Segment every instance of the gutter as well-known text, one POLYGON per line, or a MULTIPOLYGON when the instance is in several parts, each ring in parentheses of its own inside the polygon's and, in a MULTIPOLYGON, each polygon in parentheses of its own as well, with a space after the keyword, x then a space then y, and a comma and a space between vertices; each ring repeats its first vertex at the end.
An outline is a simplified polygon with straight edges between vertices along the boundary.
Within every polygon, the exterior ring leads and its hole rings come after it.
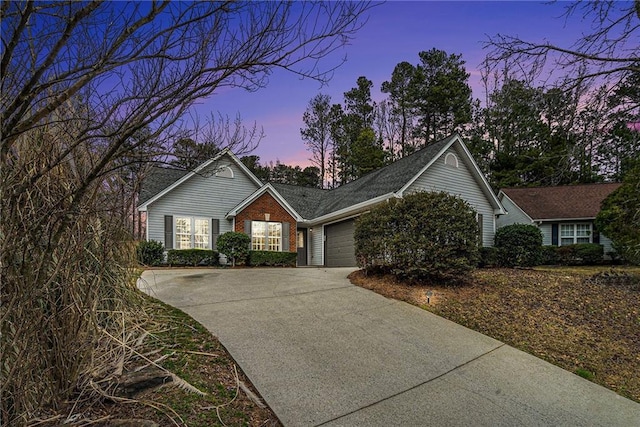
POLYGON ((365 201, 342 209, 307 221, 305 223, 310 226, 321 224, 348 216, 366 211, 370 208, 380 203, 391 199, 400 197, 397 193, 391 192, 365 201))

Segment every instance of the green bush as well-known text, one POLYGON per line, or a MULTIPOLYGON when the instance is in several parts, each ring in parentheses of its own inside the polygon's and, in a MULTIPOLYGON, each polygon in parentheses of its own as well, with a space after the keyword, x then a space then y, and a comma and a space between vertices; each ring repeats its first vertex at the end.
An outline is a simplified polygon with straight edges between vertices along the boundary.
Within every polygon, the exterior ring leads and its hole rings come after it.
POLYGON ((251 242, 251 238, 246 234, 238 232, 228 232, 218 236, 217 245, 218 251, 226 256, 228 260, 230 260, 233 265, 245 263, 249 254, 249 250, 251 242))
POLYGON ((548 246, 542 246, 540 254, 539 265, 555 265, 559 263, 558 246, 552 246, 546 245, 548 246))
POLYGON ((613 247, 619 256, 633 264, 640 265, 640 216, 639 212, 640 200, 640 157, 633 160, 629 159, 626 172, 623 177, 622 185, 608 196, 602 203, 601 210, 596 218, 595 225, 599 231, 611 239, 613 247))
POLYGON ((479 231, 475 211, 469 204, 460 198, 443 192, 422 192, 408 195, 402 199, 392 199, 363 215, 357 220, 354 233, 357 264, 369 272, 387 272, 397 276, 415 280, 430 279, 465 279, 467 274, 476 266, 479 260, 478 235, 479 231))
POLYGON ((499 265, 498 260, 498 250, 494 247, 480 247, 480 260, 479 267, 495 267, 499 265))
POLYGON ((296 267, 297 253, 293 252, 257 251, 249 251, 249 260, 248 264, 252 266, 275 266, 296 267))
POLYGON ((164 247, 162 243, 154 240, 148 241, 142 241, 138 243, 136 250, 137 260, 141 265, 152 266, 156 266, 162 264, 164 260, 164 247))
POLYGON ((575 244, 575 250, 576 256, 581 264, 590 265, 598 264, 603 261, 604 253, 604 248, 601 244, 587 243, 581 244, 575 244))
POLYGON ((172 266, 215 266, 219 265, 219 256, 218 251, 202 249, 172 249, 168 251, 167 259, 167 263, 172 266))
POLYGON ((576 244, 557 247, 556 250, 558 257, 558 264, 567 265, 592 265, 601 263, 603 261, 604 249, 602 245, 590 243, 584 243, 582 244, 576 244))
POLYGON ((502 266, 506 267, 525 266, 533 266, 539 264, 542 248, 542 243, 543 237, 541 232, 536 226, 528 224, 513 224, 498 229, 495 235, 494 244, 498 251, 498 263, 502 266))

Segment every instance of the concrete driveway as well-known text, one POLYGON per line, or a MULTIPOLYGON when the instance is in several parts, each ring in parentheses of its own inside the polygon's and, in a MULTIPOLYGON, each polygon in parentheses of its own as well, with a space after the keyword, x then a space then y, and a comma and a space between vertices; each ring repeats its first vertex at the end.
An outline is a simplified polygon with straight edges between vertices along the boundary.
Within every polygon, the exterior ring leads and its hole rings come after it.
POLYGON ((640 405, 579 377, 495 340, 405 303, 391 300, 350 284, 346 277, 353 269, 298 268, 294 269, 180 270, 145 271, 139 284, 142 289, 167 303, 185 311, 217 336, 285 426, 631 426, 640 425, 640 405))

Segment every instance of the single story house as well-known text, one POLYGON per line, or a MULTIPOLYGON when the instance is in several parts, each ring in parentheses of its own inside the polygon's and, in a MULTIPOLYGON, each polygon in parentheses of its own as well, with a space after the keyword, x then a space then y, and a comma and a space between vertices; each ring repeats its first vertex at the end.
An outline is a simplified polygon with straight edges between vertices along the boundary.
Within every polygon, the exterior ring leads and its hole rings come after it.
POLYGON ((139 210, 146 213, 146 239, 162 242, 166 248, 215 248, 218 235, 230 231, 244 232, 251 236, 251 249, 257 250, 298 252, 297 265, 334 266, 356 266, 353 238, 355 219, 380 203, 417 191, 443 191, 462 197, 477 210, 483 245, 492 246, 497 216, 506 213, 460 137, 454 134, 397 161, 336 189, 326 190, 271 183, 264 184, 250 172, 234 154, 226 149, 191 172, 155 168, 145 181, 140 196, 139 210))
POLYGON ((498 228, 512 224, 534 224, 542 231, 544 245, 560 246, 581 243, 597 243, 603 245, 605 253, 612 251, 610 239, 598 232, 594 225, 594 221, 601 208, 602 201, 622 184, 618 183, 599 183, 591 184, 527 188, 505 188, 500 190, 498 197, 508 214, 498 217, 498 228))

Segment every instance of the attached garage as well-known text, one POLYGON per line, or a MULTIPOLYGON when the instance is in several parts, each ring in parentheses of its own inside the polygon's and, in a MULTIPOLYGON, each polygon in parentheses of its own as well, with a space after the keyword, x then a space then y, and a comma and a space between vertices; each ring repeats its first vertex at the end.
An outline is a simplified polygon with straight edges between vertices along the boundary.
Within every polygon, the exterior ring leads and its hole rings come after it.
POLYGON ((325 226, 325 265, 328 267, 349 267, 356 266, 354 238, 355 223, 354 219, 347 220, 325 226))

